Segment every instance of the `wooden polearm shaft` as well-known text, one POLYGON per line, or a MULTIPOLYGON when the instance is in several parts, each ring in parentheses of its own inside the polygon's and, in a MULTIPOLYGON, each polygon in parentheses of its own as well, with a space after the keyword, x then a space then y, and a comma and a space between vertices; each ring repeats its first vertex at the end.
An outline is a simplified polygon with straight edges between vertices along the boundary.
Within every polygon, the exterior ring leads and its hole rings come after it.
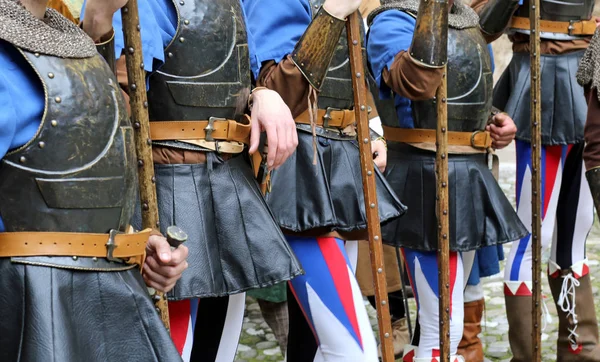
POLYGON ((532 264, 532 314, 532 321, 533 325, 532 334, 533 362, 541 362, 541 356, 542 348, 541 344, 542 326, 541 308, 542 296, 541 274, 542 270, 541 259, 541 234, 542 218, 541 199, 542 193, 541 182, 541 89, 540 46, 540 0, 530 0, 530 58, 531 90, 530 94, 531 110, 531 143, 532 149, 531 154, 532 174, 531 183, 532 220, 531 239, 533 259, 532 264))
POLYGON ((442 81, 436 92, 437 108, 436 153, 436 184, 438 227, 438 255, 439 295, 439 324, 440 362, 448 362, 450 358, 450 296, 449 273, 449 241, 450 237, 449 228, 449 208, 448 155, 447 151, 448 139, 447 98, 447 67, 444 67, 442 81))
MULTIPOLYGON (((125 49, 131 112, 131 118, 134 130, 136 151, 138 162, 138 174, 143 228, 150 228, 159 229, 158 211, 150 134, 148 107, 145 76, 143 61, 141 35, 141 28, 138 11, 137 0, 130 0, 121 10, 125 43, 125 49)), ((157 291, 153 298, 156 307, 166 328, 170 329, 168 306, 165 295, 157 291)))
POLYGON ((354 105, 357 124, 364 197, 368 229, 370 253, 377 307, 377 312, 383 362, 394 362, 393 341, 387 291, 387 285, 383 257, 383 249, 381 241, 381 233, 376 191, 376 183, 373 158, 371 148, 367 109, 368 91, 363 60, 360 24, 361 18, 358 11, 348 17, 347 24, 347 31, 350 63, 352 74, 352 82, 354 94, 354 105))

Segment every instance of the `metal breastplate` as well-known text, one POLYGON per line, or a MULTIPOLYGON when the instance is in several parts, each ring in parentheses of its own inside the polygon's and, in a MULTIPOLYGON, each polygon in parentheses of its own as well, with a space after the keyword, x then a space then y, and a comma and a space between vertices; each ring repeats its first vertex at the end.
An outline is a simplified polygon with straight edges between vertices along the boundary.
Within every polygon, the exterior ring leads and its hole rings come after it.
MULTIPOLYGON (((569 22, 567 21, 587 20, 591 19, 594 6, 594 0, 540 0, 540 14, 542 20, 558 21, 569 22)), ((519 6, 514 16, 525 17, 529 17, 530 0, 524 0, 523 5, 519 6)))
MULTIPOLYGON (((330 64, 329 69, 318 96, 318 105, 320 109, 325 109, 329 107, 340 109, 351 109, 354 105, 351 72, 346 30, 344 29, 341 36, 336 50, 330 64)), ((323 4, 325 0, 310 0, 312 16, 316 15, 317 11, 323 4)), ((363 42, 363 54, 366 54, 364 48, 364 25, 361 21, 361 39, 363 42)))
POLYGON ((36 135, 25 145, 8 153, 0 162, 0 215, 8 231, 45 231, 107 233, 111 228, 125 231, 133 212, 137 179, 133 133, 118 84, 106 63, 99 55, 83 59, 66 59, 23 52, 25 57, 38 75, 45 92, 45 111, 36 135))
POLYGON ((248 94, 251 84, 251 77, 247 35, 240 0, 188 0, 173 2, 177 10, 179 22, 177 32, 171 43, 165 50, 165 64, 156 72, 151 75, 148 92, 150 121, 185 120, 207 120, 211 117, 225 118, 239 121, 245 106, 246 98, 239 95, 248 94))
MULTIPOLYGON (((491 67, 491 60, 486 43, 478 28, 469 28, 461 30, 450 28, 448 34, 448 63, 447 67, 448 81, 447 89, 448 99, 448 127, 450 131, 472 132, 476 130, 483 130, 486 126, 492 103, 493 81, 491 67)), ((435 99, 424 101, 412 101, 412 106, 415 128, 436 129, 437 123, 436 103, 435 99)))

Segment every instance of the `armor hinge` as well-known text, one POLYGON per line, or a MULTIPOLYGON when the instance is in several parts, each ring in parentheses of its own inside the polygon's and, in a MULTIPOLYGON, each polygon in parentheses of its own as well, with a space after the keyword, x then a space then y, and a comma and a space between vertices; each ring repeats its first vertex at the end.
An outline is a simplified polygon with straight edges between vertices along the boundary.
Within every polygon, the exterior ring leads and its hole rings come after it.
POLYGON ((206 141, 213 142, 215 141, 211 134, 215 131, 214 125, 214 121, 226 121, 226 119, 224 118, 210 117, 208 121, 208 124, 204 129, 206 133, 205 138, 206 141))
POLYGON ((108 260, 112 262, 118 262, 122 264, 123 260, 119 258, 115 258, 113 255, 114 251, 117 246, 115 243, 115 238, 117 234, 121 234, 123 233, 117 230, 111 229, 109 232, 109 238, 106 244, 107 251, 106 258, 108 260))

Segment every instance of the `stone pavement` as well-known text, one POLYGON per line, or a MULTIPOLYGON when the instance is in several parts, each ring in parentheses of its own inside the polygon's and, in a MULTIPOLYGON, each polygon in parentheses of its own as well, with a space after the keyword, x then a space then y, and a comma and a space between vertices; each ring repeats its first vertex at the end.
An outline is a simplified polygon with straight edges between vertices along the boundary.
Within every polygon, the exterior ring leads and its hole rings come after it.
MULTIPOLYGON (((509 361, 511 356, 508 340, 508 326, 504 309, 504 304, 502 275, 498 275, 485 280, 484 289, 486 304, 486 311, 484 315, 482 340, 485 346, 486 361, 509 361)), ((262 318, 258 304, 252 298, 247 298, 246 314, 236 362, 275 361, 284 361, 274 335, 262 318)), ((551 362, 555 360, 558 320, 556 316, 556 308, 546 281, 543 290, 546 299, 546 303, 552 320, 546 326, 542 337, 543 341, 543 362, 551 362)), ((499 153, 501 160, 501 174, 500 185, 513 203, 515 198, 515 187, 514 148, 510 147, 499 153)), ((593 290, 596 300, 599 295, 600 280, 594 277, 599 269, 600 243, 600 228, 596 222, 588 240, 587 252, 592 272, 593 290)), ((367 308, 375 331, 377 329, 376 312, 367 304, 367 308)), ((414 299, 409 299, 412 320, 415 321, 415 306, 414 299)), ((600 315, 600 302, 596 301, 597 314, 600 315)), ((510 243, 505 248, 505 254, 510 251, 510 243)), ((547 259, 549 250, 544 253, 547 259)))

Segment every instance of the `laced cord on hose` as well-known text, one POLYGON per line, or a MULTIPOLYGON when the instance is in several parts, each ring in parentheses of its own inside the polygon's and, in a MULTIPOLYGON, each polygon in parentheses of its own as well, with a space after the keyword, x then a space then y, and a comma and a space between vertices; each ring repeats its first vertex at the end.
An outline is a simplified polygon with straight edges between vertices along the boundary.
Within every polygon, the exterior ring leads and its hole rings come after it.
POLYGON ((317 100, 317 92, 315 88, 309 85, 308 102, 308 109, 309 117, 313 139, 313 165, 317 165, 317 146, 316 125, 316 120, 318 116, 317 109, 318 109, 317 100))
POLYGON ((563 281, 560 294, 557 303, 563 312, 567 313, 567 321, 571 316, 573 328, 568 328, 569 334, 568 338, 572 349, 574 350, 578 348, 578 344, 577 339, 579 336, 576 331, 578 322, 576 313, 575 312, 576 305, 575 301, 576 295, 576 288, 580 286, 580 282, 574 276, 570 271, 568 275, 563 276, 563 281))

